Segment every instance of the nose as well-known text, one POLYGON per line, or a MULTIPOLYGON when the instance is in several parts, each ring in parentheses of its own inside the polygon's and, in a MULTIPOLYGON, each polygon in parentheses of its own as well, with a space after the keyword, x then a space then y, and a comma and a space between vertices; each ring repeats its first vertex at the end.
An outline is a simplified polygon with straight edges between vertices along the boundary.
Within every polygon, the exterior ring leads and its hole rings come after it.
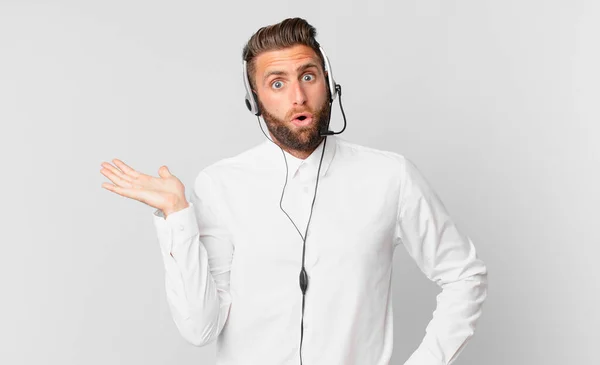
POLYGON ((306 100, 306 93, 304 89, 302 84, 299 82, 295 82, 292 89, 292 96, 294 104, 295 105, 301 105, 305 104, 306 100))

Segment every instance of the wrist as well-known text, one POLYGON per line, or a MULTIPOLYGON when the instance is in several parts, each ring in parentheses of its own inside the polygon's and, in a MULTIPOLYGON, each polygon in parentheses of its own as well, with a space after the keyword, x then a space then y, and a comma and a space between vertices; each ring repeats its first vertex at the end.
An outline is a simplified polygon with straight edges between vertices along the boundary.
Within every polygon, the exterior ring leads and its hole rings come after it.
POLYGON ((163 210, 163 215, 164 213, 165 219, 169 215, 182 210, 189 207, 189 203, 184 199, 183 201, 163 210))

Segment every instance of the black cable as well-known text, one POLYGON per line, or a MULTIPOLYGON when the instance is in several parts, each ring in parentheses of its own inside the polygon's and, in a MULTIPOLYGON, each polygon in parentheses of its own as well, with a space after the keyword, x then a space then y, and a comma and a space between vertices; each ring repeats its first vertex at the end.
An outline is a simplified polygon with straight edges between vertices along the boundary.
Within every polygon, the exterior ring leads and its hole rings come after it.
POLYGON ((308 277, 306 273, 305 266, 305 254, 306 240, 309 226, 312 216, 314 205, 316 198, 317 191, 322 163, 324 155, 327 139, 327 137, 324 137, 322 154, 320 160, 317 175, 314 194, 309 217, 306 228, 303 244, 302 263, 302 267, 300 277, 300 283, 303 294, 302 301, 302 308, 301 329, 300 352, 299 350, 301 365, 302 365, 302 356, 303 330, 303 323, 305 303, 305 296, 308 285, 308 277))
POLYGON ((305 269, 305 255, 306 241, 316 199, 317 192, 321 168, 327 141, 327 136, 332 135, 341 134, 346 128, 346 118, 341 99, 342 95, 341 85, 336 84, 335 88, 339 97, 339 103, 341 112, 343 117, 344 125, 341 130, 337 132, 329 131, 329 126, 331 119, 331 106, 334 100, 330 100, 330 110, 326 127, 326 129, 319 132, 320 136, 324 137, 323 142, 323 147, 316 178, 316 182, 309 217, 304 236, 300 231, 292 219, 282 206, 282 203, 288 181, 289 168, 288 165, 283 148, 275 143, 272 139, 267 136, 260 122, 260 116, 257 116, 259 127, 266 138, 280 148, 283 156, 286 167, 286 176, 280 199, 280 208, 288 218, 293 225, 303 241, 302 264, 300 275, 300 286, 302 293, 302 315, 301 322, 300 357, 300 364, 302 365, 302 348, 304 327, 303 324, 305 304, 305 296, 308 286, 308 276, 305 269))
POLYGON ((336 134, 341 134, 346 128, 347 123, 346 122, 346 118, 344 110, 342 104, 342 99, 341 101, 342 96, 342 92, 341 85, 337 84, 336 85, 336 89, 338 94, 339 102, 340 109, 343 117, 344 123, 343 129, 338 132, 333 133, 336 134))
MULTIPOLYGON (((344 124, 342 130, 335 132, 329 130, 329 126, 331 118, 331 108, 330 111, 328 121, 327 125, 326 125, 325 129, 321 130, 320 133, 321 136, 327 136, 341 134, 346 128, 347 123, 345 113, 343 109, 341 97, 342 95, 342 89, 340 84, 336 84, 335 88, 337 93, 339 96, 339 102, 340 108, 343 118, 344 124)), ((334 100, 330 99, 330 108, 334 100)))
MULTIPOLYGON (((305 233, 303 236, 302 234, 292 219, 282 206, 283 199, 288 180, 289 169, 286 157, 283 149, 267 136, 260 122, 260 117, 257 116, 259 126, 265 137, 281 149, 286 167, 286 176, 280 199, 280 208, 288 218, 299 234, 303 242, 302 263, 300 277, 300 285, 302 293, 302 307, 301 330, 300 348, 299 352, 301 365, 302 365, 302 358, 303 328, 303 322, 305 306, 305 296, 308 285, 308 277, 305 268, 305 255, 306 241, 316 199, 321 167, 324 156, 327 140, 327 136, 324 136, 322 152, 317 173, 316 182, 308 221, 306 227, 305 233)), ((330 112, 328 123, 328 125, 332 114, 330 112)))
POLYGON ((324 155, 326 144, 327 137, 324 137, 322 154, 320 160, 317 176, 315 188, 309 219, 307 224, 306 229, 305 235, 302 234, 288 213, 284 210, 282 206, 282 202, 287 184, 288 180, 289 169, 285 155, 284 150, 271 139, 267 136, 262 127, 260 123, 260 118, 258 115, 257 118, 261 130, 267 139, 279 147, 282 153, 286 167, 286 177, 282 192, 280 199, 280 208, 288 218, 294 226, 304 243, 307 234, 309 225, 312 215, 312 213, 316 197, 316 192, 318 185, 319 176, 322 162, 324 155))

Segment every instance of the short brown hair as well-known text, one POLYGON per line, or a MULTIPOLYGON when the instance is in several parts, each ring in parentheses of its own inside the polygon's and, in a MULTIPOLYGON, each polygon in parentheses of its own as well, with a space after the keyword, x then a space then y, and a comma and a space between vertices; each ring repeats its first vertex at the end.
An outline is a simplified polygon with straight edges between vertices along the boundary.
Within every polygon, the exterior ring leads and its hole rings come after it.
POLYGON ((322 68, 325 70, 325 65, 324 60, 320 51, 320 45, 315 38, 317 33, 316 28, 309 24, 305 19, 299 18, 288 18, 279 23, 263 27, 253 34, 244 47, 242 54, 243 58, 247 63, 249 80, 252 87, 255 88, 255 58, 260 54, 267 51, 278 50, 297 45, 304 45, 313 49, 321 61, 322 68))

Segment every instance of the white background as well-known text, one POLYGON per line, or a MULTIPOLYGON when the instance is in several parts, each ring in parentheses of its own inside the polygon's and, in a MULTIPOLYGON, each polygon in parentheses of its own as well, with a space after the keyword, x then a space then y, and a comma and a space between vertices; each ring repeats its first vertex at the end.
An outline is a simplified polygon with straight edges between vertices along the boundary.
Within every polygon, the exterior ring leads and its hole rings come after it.
MULTIPOLYGON (((600 179, 600 72, 600 7, 598 1, 470 0, 345 1, 260 1, 232 2, 112 0, 108 1, 0 1, 0 144, 2 253, 0 257, 0 364, 212 364, 215 357, 215 344, 200 348, 187 344, 177 332, 166 304, 162 263, 152 221, 153 208, 102 189, 101 162, 119 158, 142 172, 155 175, 163 163, 190 188, 198 172, 210 163, 241 152, 265 140, 254 119, 245 108, 241 63, 242 46, 257 28, 295 16, 304 17, 318 29, 318 39, 330 57, 336 81, 343 85, 343 99, 349 125, 342 138, 367 146, 400 153, 417 163, 458 224, 473 240, 489 271, 489 291, 477 332, 456 364, 596 364, 600 334, 598 261, 600 237, 597 227, 600 179)), ((419 344, 434 307, 438 288, 424 277, 401 247, 394 256, 394 364, 402 364, 419 344)), ((331 123, 334 129, 341 127, 338 104, 331 123)))

